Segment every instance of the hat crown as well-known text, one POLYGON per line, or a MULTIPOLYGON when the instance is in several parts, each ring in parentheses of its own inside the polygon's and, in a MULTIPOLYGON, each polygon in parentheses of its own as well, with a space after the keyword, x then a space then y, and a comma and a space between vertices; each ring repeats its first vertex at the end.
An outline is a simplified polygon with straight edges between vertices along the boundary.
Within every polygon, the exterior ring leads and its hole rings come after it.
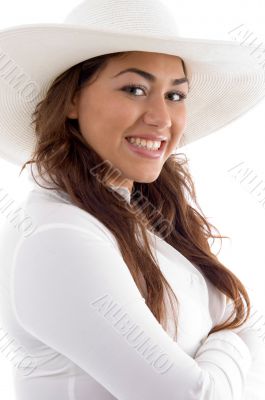
POLYGON ((175 37, 179 36, 179 31, 176 20, 173 18, 172 11, 162 1, 158 0, 85 0, 74 8, 65 18, 64 22, 68 24, 83 25, 93 29, 108 30, 121 33, 129 34, 133 33, 135 35, 139 34, 148 36, 171 37, 175 37))

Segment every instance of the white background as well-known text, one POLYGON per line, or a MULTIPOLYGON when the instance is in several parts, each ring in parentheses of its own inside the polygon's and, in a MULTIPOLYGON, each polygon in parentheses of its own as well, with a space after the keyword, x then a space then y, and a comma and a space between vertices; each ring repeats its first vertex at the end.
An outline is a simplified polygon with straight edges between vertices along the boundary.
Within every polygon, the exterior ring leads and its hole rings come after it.
MULTIPOLYGON (((261 199, 265 199, 265 159, 264 154, 265 122, 264 118, 265 102, 263 101, 244 115, 212 135, 182 149, 188 156, 193 177, 195 181, 199 203, 209 221, 217 227, 222 235, 229 236, 231 239, 224 239, 218 258, 236 274, 246 287, 254 303, 265 316, 265 295, 264 291, 265 263, 264 247, 265 235, 265 205, 262 206, 261 199), (239 182, 247 170, 251 172, 252 184, 248 181, 239 182), (240 177, 235 175, 239 170, 239 163, 242 171, 240 177), (259 181, 259 189, 253 190, 259 181)), ((264 22, 265 6, 263 0, 244 0, 215 2, 203 0, 199 2, 190 0, 180 1, 165 1, 175 11, 182 35, 214 39, 232 40, 228 32, 243 23, 259 44, 265 42, 265 26, 264 22)), ((41 2, 26 0, 9 0, 0 4, 0 30, 15 25, 43 22, 61 22, 73 5, 78 4, 78 0, 48 0, 41 2)), ((0 185, 18 197, 23 196, 23 186, 25 182, 18 184, 16 180, 19 169, 0 159, 0 185)), ((0 399, 15 400, 11 380, 11 364, 0 351, 0 399)), ((215 248, 216 252, 219 250, 218 241, 215 248)))

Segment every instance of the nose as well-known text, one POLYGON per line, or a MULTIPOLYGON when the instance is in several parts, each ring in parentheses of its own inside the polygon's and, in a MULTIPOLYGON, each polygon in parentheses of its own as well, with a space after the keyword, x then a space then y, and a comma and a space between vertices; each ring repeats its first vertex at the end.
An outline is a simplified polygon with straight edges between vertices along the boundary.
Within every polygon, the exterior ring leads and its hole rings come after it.
POLYGON ((167 105, 165 100, 161 97, 158 96, 156 99, 153 99, 148 102, 147 109, 144 115, 144 122, 147 124, 154 125, 162 129, 170 128, 172 125, 172 119, 167 105))

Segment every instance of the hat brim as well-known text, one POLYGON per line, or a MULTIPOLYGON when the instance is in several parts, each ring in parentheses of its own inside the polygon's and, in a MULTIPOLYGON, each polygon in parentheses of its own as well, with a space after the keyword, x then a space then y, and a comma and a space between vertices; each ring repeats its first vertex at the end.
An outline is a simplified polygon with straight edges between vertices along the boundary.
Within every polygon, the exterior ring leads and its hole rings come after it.
POLYGON ((221 128, 253 107, 265 96, 265 70, 257 58, 252 54, 249 47, 242 47, 238 42, 214 40, 167 37, 152 37, 135 33, 135 35, 114 32, 67 24, 33 24, 2 30, 0 36, 0 156, 15 164, 22 164, 30 158, 35 142, 35 135, 31 122, 31 116, 38 102, 44 98, 50 85, 55 78, 70 67, 87 59, 103 54, 124 51, 142 51, 168 54, 181 57, 185 62, 190 83, 190 91, 186 100, 187 122, 180 147, 193 142, 221 128))

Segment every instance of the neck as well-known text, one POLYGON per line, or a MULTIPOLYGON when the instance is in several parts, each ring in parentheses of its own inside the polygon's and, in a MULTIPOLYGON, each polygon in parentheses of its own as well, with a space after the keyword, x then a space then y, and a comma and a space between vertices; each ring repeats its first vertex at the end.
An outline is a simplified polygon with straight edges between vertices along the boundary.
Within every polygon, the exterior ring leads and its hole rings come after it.
POLYGON ((117 192, 130 204, 131 193, 129 189, 126 187, 118 186, 112 185, 114 184, 110 184, 110 186, 113 190, 117 192))

